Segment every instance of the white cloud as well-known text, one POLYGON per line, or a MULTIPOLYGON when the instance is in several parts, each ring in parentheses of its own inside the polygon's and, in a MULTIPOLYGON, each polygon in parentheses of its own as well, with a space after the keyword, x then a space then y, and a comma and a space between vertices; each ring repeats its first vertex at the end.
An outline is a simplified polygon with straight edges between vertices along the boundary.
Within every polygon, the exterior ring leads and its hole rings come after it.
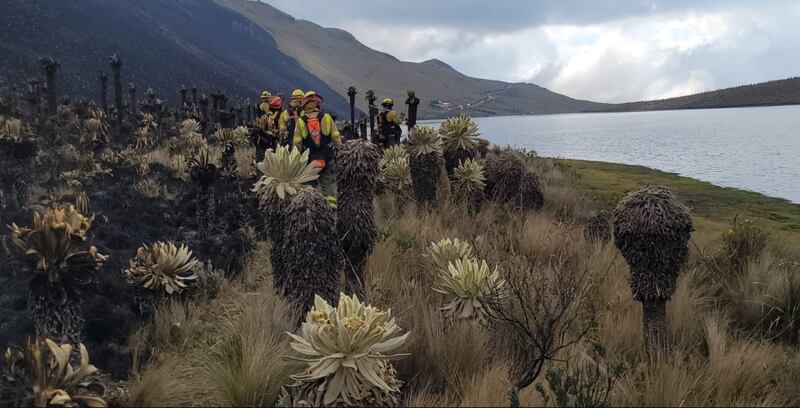
POLYGON ((361 20, 356 20, 347 24, 347 30, 363 43, 368 46, 375 49, 388 52, 400 60, 418 62, 441 57, 441 53, 451 53, 455 54, 470 51, 475 42, 481 39, 478 34, 452 28, 401 26, 388 26, 361 20))
POLYGON ((564 26, 542 27, 551 42, 558 44, 560 67, 551 78, 529 77, 535 82, 541 82, 552 89, 577 98, 614 102, 671 97, 711 89, 714 84, 713 75, 702 69, 685 69, 681 62, 685 57, 723 42, 728 35, 729 17, 716 14, 702 15, 674 15, 669 18, 638 18, 594 26, 564 26))

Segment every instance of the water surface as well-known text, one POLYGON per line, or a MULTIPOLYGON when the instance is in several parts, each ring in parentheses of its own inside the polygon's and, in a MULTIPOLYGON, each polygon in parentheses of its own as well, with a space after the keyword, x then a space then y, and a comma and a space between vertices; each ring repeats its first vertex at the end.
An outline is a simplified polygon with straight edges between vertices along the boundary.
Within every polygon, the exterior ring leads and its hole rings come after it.
POLYGON ((482 135, 494 144, 535 150, 541 156, 601 161, 641 165, 710 182, 717 185, 754 191, 800 203, 800 106, 715 109, 644 112, 572 114, 480 118, 476 118, 482 135))

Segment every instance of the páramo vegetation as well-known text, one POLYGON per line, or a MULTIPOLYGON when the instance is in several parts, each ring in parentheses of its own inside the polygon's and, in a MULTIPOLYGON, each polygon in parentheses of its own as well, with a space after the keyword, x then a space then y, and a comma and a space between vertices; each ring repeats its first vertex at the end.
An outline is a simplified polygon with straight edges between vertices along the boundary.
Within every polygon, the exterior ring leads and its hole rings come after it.
MULTIPOLYGON (((4 351, 0 375, 0 406, 440 406, 795 405, 800 403, 800 266, 798 249, 779 244, 757 221, 737 220, 723 235, 695 220, 692 207, 667 187, 648 184, 630 192, 616 204, 595 197, 561 161, 487 145, 473 119, 462 114, 435 126, 410 124, 407 140, 366 137, 353 122, 345 127, 324 110, 324 96, 295 89, 287 98, 264 90, 256 103, 229 100, 223 91, 181 87, 181 104, 169 107, 152 90, 123 92, 124 62, 120 55, 109 58, 114 95, 109 99, 107 74, 98 76, 98 103, 62 98, 57 87, 60 62, 47 57, 41 60, 46 87, 36 81, 0 91, 0 223, 5 228, 0 249, 0 344, 4 351)), ((373 105, 378 96, 370 89, 366 99, 373 105)))

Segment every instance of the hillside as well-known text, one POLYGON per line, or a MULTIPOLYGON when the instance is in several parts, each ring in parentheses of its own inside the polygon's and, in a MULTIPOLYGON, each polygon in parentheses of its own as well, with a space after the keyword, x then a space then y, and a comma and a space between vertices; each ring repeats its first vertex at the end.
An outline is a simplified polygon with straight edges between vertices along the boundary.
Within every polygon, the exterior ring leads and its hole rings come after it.
POLYGON ((573 99, 533 84, 504 82, 469 77, 436 59, 418 63, 401 61, 391 55, 371 49, 343 30, 322 27, 311 22, 294 18, 264 3, 248 0, 105 0, 7 0, 0 18, 0 87, 44 77, 38 61, 41 56, 50 56, 62 62, 58 80, 60 95, 97 99, 99 95, 98 71, 110 71, 108 56, 119 53, 123 60, 123 85, 136 84, 141 98, 149 86, 162 98, 176 103, 179 86, 196 84, 202 93, 210 93, 216 86, 225 91, 233 102, 255 97, 264 88, 287 95, 294 88, 313 89, 326 96, 326 108, 340 114, 347 112, 346 89, 352 85, 358 89, 357 106, 366 111, 365 90, 374 88, 381 99, 386 96, 393 98, 402 111, 407 89, 415 89, 421 99, 420 118, 444 117, 461 111, 478 116, 711 108, 741 106, 762 106, 800 103, 800 77, 730 88, 668 99, 617 104, 603 104, 573 99))
POLYGON ((358 102, 361 109, 365 109, 364 90, 375 89, 379 97, 389 96, 401 104, 405 100, 407 89, 415 89, 423 102, 420 106, 420 116, 425 117, 443 116, 453 112, 432 108, 429 102, 436 100, 447 102, 455 106, 462 105, 468 113, 479 116, 494 115, 562 113, 598 109, 603 105, 573 99, 532 84, 515 83, 511 84, 499 81, 472 78, 458 72, 448 65, 438 60, 431 60, 420 63, 404 62, 390 55, 372 49, 359 42, 350 34, 339 29, 325 28, 305 20, 298 20, 264 3, 244 0, 215 0, 220 4, 245 16, 271 34, 275 39, 280 50, 295 59, 305 68, 324 81, 341 95, 346 95, 347 87, 353 85, 359 90, 358 102))
POLYGON ((321 81, 279 50, 274 39, 265 31, 238 14, 218 5, 211 0, 9 0, 4 2, 0 20, 0 82, 15 83, 33 77, 43 77, 38 61, 39 57, 47 55, 60 60, 62 64, 59 76, 60 94, 99 99, 99 82, 96 78, 100 70, 109 71, 108 56, 119 53, 123 60, 123 85, 126 89, 129 82, 136 84, 141 96, 148 87, 152 87, 160 97, 176 102, 179 86, 196 84, 202 93, 210 93, 213 85, 227 92, 230 100, 256 97, 264 87, 286 93, 295 87, 313 88, 331 96, 327 100, 327 108, 340 112, 348 111, 346 100, 338 97, 321 81))
POLYGON ((786 79, 728 88, 679 97, 658 100, 635 102, 612 105, 606 105, 595 111, 638 111, 684 109, 695 109, 714 108, 800 104, 800 76, 786 79))

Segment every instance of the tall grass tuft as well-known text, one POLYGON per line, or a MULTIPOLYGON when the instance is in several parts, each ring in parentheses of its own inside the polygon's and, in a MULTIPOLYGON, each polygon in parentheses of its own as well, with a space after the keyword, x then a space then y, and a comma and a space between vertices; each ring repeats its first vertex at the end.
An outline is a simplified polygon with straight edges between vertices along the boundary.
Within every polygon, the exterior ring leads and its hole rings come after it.
POLYGON ((289 316, 293 313, 288 307, 278 304, 274 299, 266 301, 260 296, 246 295, 242 303, 241 314, 234 318, 225 320, 221 323, 219 340, 209 348, 208 353, 200 357, 202 369, 212 388, 215 401, 227 406, 273 406, 276 402, 282 386, 290 382, 289 375, 299 370, 297 364, 281 357, 289 352, 281 327, 277 325, 273 316, 284 314, 289 316))
POLYGON ((722 255, 729 265, 735 270, 740 271, 746 267, 749 262, 757 260, 763 253, 767 246, 768 242, 769 234, 758 225, 751 220, 746 220, 739 222, 735 219, 733 225, 722 237, 722 255))

